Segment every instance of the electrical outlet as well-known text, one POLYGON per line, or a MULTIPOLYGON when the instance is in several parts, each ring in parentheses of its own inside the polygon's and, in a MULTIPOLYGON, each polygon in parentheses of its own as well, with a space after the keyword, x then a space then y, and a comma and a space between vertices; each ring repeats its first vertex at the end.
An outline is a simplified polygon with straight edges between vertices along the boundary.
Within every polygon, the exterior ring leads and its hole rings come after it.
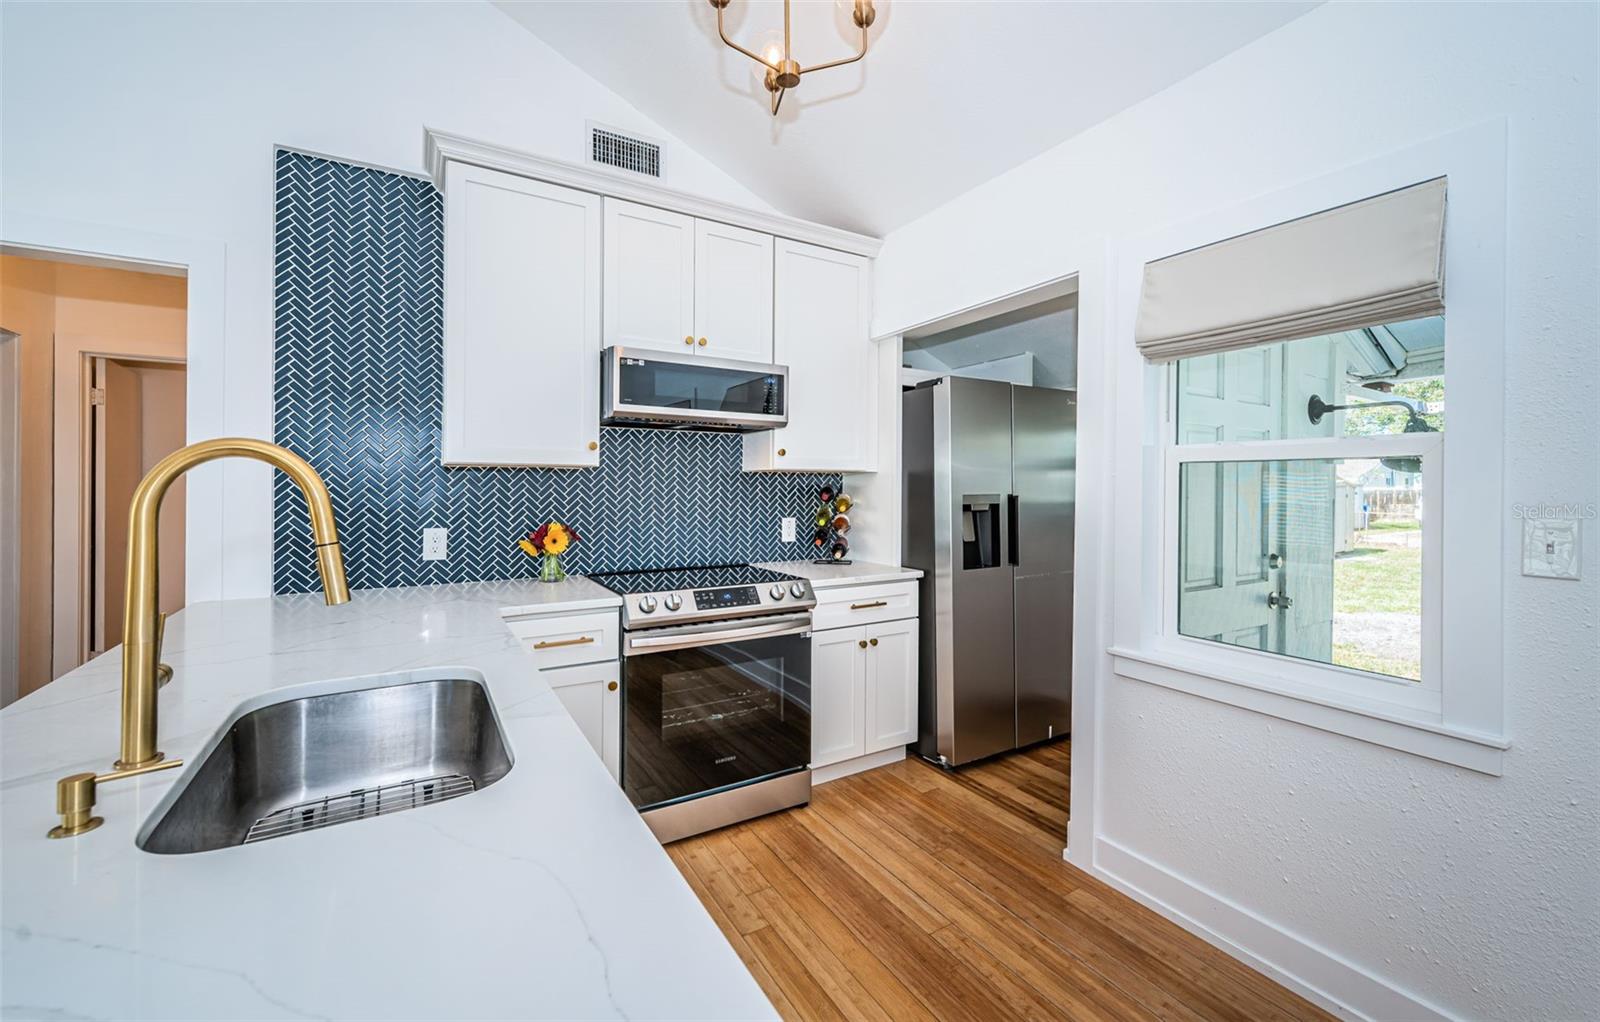
POLYGON ((1523 574, 1533 577, 1576 580, 1580 578, 1582 520, 1575 518, 1530 518, 1523 520, 1523 574))
POLYGON ((422 559, 426 561, 443 560, 447 558, 448 540, 448 528, 435 527, 423 529, 422 559))
POLYGON ((797 520, 793 517, 784 517, 781 521, 781 541, 791 543, 796 541, 797 520))

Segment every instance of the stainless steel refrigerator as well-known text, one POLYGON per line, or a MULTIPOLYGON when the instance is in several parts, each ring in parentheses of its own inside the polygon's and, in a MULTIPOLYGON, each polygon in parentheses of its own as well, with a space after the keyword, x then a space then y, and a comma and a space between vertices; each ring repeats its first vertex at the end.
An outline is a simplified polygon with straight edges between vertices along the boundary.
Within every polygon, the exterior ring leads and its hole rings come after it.
POLYGON ((919 751, 925 758, 954 766, 1069 733, 1071 692, 1076 397, 1074 392, 946 376, 902 393, 903 435, 904 564, 921 569, 919 751))

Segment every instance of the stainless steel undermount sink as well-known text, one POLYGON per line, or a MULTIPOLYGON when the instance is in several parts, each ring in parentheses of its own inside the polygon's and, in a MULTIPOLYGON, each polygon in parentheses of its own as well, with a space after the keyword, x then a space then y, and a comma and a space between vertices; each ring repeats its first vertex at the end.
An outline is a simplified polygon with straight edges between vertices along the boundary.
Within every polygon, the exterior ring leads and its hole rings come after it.
POLYGON ((489 695, 481 681, 458 677, 439 677, 315 694, 273 702, 242 713, 215 738, 197 767, 186 773, 138 838, 137 846, 151 853, 178 854, 213 850, 425 806, 471 793, 499 780, 511 769, 511 759, 489 695))

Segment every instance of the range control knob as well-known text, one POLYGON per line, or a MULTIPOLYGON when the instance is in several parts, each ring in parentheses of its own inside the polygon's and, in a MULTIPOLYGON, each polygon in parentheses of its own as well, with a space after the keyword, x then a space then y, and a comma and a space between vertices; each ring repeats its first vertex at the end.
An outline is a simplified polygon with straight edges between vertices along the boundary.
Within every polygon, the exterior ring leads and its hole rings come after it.
POLYGON ((677 611, 682 605, 682 599, 676 592, 667 594, 664 600, 664 606, 669 611, 677 611))
POLYGON ((774 584, 768 592, 772 600, 782 600, 785 595, 785 590, 782 584, 774 584))
POLYGON ((639 610, 643 613, 647 614, 652 613, 656 609, 657 603, 656 598, 651 595, 644 595, 638 601, 637 605, 639 610))
POLYGON ((796 598, 803 598, 806 594, 806 586, 804 582, 797 581, 790 584, 789 591, 792 596, 796 598))

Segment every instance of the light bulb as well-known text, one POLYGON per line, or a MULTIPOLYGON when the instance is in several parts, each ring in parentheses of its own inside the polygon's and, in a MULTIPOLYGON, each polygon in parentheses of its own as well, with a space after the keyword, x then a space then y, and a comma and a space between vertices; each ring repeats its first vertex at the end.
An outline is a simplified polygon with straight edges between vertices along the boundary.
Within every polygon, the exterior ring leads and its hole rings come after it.
MULTIPOLYGON (((784 59, 783 36, 781 30, 773 29, 763 34, 754 50, 769 65, 776 66, 784 59)), ((752 71, 758 81, 764 81, 768 68, 765 64, 752 63, 752 71)))

